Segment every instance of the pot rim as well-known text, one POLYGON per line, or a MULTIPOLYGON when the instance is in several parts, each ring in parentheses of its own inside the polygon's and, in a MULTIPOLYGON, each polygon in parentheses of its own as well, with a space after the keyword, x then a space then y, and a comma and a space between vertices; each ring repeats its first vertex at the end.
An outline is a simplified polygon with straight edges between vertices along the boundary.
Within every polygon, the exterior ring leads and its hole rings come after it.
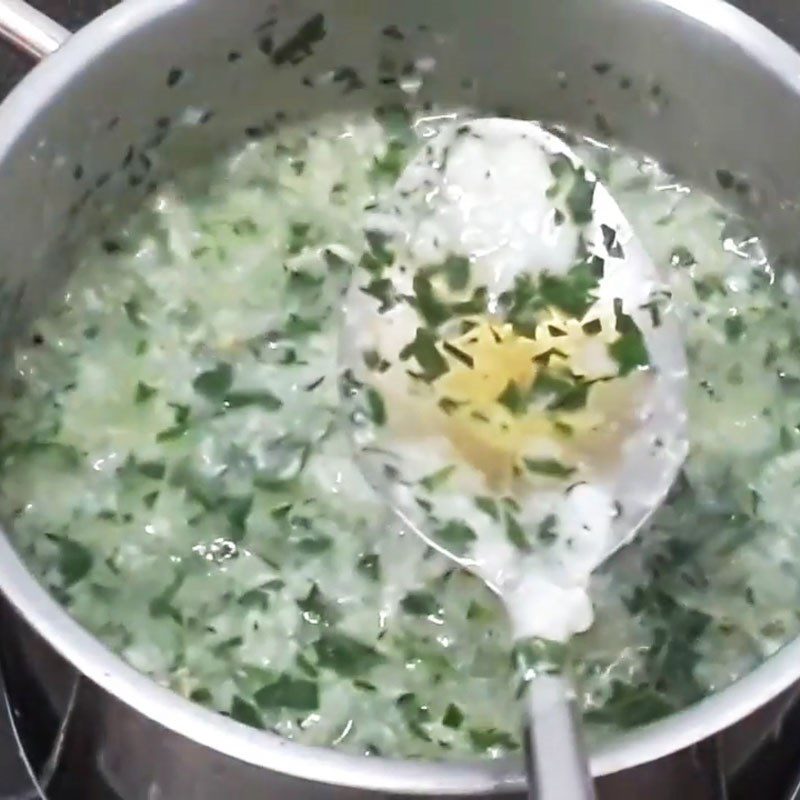
MULTIPOLYGON (((400 794, 451 795, 521 790, 525 782, 519 760, 510 758, 491 761, 437 762, 355 756, 330 749, 296 743, 269 732, 258 731, 198 705, 161 686, 123 661, 69 615, 27 569, 4 532, 0 529, 0 585, 5 596, 27 622, 67 661, 100 687, 146 717, 169 730, 234 759, 291 776, 331 784, 400 794)), ((798 680, 800 673, 800 639, 793 640, 751 672, 728 687, 667 718, 616 737, 592 749, 591 768, 596 777, 647 763, 695 744, 746 717, 798 680)), ((121 3, 82 29, 29 73, 0 106, 0 160, 7 156, 14 143, 53 97, 89 62, 99 57, 133 30, 190 4, 194 0, 139 0, 135 3, 121 3)), ((800 54, 767 28, 722 0, 644 0, 650 4, 693 19, 733 40, 747 55, 797 92, 796 76, 800 74, 800 54)))

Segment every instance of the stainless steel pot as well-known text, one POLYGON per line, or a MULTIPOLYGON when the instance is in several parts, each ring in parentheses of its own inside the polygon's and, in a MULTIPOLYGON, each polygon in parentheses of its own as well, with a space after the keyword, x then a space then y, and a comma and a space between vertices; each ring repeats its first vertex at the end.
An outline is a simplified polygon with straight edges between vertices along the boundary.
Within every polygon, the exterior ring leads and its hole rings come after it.
MULTIPOLYGON (((127 0, 73 37, 19 0, 0 0, 0 32, 37 57, 47 56, 0 107, 0 336, 6 345, 68 276, 71 246, 113 211, 135 203, 171 171, 288 116, 396 100, 405 90, 382 73, 387 53, 401 66, 432 57, 437 68, 426 74, 419 92, 443 103, 475 105, 602 131, 667 163, 680 174, 744 210, 765 234, 775 263, 800 251, 799 200, 800 56, 759 24, 719 0, 404 0, 127 0), (719 170, 738 179, 718 181, 719 170)), ((34 702, 50 708, 57 732, 54 754, 33 753, 46 781, 66 780, 56 762, 69 748, 89 753, 100 774, 126 800, 217 800, 234 792, 240 800, 276 796, 483 795, 521 790, 523 774, 515 761, 444 764, 367 759, 298 745, 244 726, 191 704, 131 669, 73 621, 31 576, 5 537, 0 536, 0 585, 11 609, 3 615, 2 641, 8 686, 21 709, 34 702)), ((627 797, 631 769, 681 751, 692 754, 697 744, 726 729, 720 744, 733 766, 770 724, 780 696, 800 678, 800 642, 794 642, 741 681, 679 714, 608 742, 592 754, 592 766, 607 797, 627 797)), ((656 772, 639 771, 646 784, 656 772)), ((675 782, 666 797, 682 791, 675 782)))

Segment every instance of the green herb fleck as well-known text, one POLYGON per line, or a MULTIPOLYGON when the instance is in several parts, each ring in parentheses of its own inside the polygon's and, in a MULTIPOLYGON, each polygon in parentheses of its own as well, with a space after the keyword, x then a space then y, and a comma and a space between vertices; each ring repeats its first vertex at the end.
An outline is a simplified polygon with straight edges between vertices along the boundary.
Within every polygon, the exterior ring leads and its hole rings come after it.
POLYGON ((369 580, 376 582, 380 579, 381 572, 380 559, 378 555, 374 553, 368 553, 360 556, 356 564, 356 568, 358 572, 369 580))
POLYGON ((370 171, 370 178, 373 180, 386 183, 393 183, 398 179, 404 168, 408 159, 408 150, 404 143, 395 139, 389 142, 385 152, 382 156, 374 158, 372 167, 370 171))
POLYGON ((718 169, 715 174, 719 185, 723 190, 729 190, 733 188, 736 182, 735 176, 730 170, 724 169, 718 169))
POLYGON ((424 276, 428 277, 436 275, 443 275, 446 281, 447 285, 451 291, 463 291, 469 283, 471 271, 471 263, 468 257, 450 254, 442 263, 424 268, 421 272, 424 276))
POLYGON ((323 284, 325 279, 323 275, 316 275, 304 270, 293 270, 288 273, 288 291, 298 291, 318 288, 323 284))
POLYGON ((220 362, 213 368, 199 374, 193 381, 193 387, 196 392, 212 402, 222 402, 225 396, 230 389, 233 381, 233 370, 230 364, 224 362, 220 362))
POLYGON ((135 327, 144 327, 146 324, 141 312, 141 305, 137 298, 132 298, 123 303, 123 308, 128 319, 135 327))
POLYGON ((343 633, 330 630, 323 633, 313 646, 320 667, 331 670, 344 677, 355 677, 374 668, 383 661, 383 656, 372 647, 343 633))
POLYGON ((509 410, 513 415, 517 416, 525 413, 527 409, 527 402, 523 393, 515 381, 509 380, 501 394, 497 397, 497 402, 509 410))
POLYGON ((727 317, 724 322, 724 327, 725 335, 728 341, 733 343, 739 341, 745 332, 745 323, 741 316, 736 315, 727 317))
POLYGON ((228 497, 220 501, 220 510, 226 517, 230 528, 229 537, 234 542, 239 542, 244 537, 246 530, 246 523, 253 505, 253 495, 247 495, 240 497, 228 497))
POLYGON ((438 298, 430 278, 421 272, 417 272, 414 276, 412 283, 414 295, 411 301, 413 306, 429 326, 436 327, 449 319, 453 316, 453 312, 449 305, 438 298))
POLYGON ((318 555, 330 549, 333 545, 333 541, 329 535, 323 533, 316 532, 300 537, 296 542, 296 546, 300 551, 309 555, 318 555))
POLYGON ((468 733, 470 741, 474 749, 478 751, 484 752, 497 749, 504 750, 514 750, 518 748, 518 742, 507 732, 492 728, 486 729, 470 729, 468 733))
POLYGON ((555 459, 538 459, 524 458, 523 460, 527 470, 532 473, 549 477, 560 478, 566 478, 572 475, 575 471, 575 467, 570 467, 555 459))
POLYGON ((363 352, 362 354, 365 366, 372 371, 376 371, 380 373, 386 372, 391 366, 390 362, 382 358, 377 350, 370 349, 363 352))
POLYGON ((553 374, 543 369, 537 376, 532 391, 532 397, 544 400, 547 411, 577 411, 585 406, 591 384, 584 382, 576 383, 553 374))
POLYGON ((303 598, 296 601, 298 606, 301 610, 305 619, 314 624, 330 624, 336 621, 339 616, 337 609, 324 595, 320 589, 317 583, 313 583, 307 595, 303 598))
POLYGON ((444 397, 439 400, 437 405, 445 414, 449 415, 451 414, 460 407, 465 404, 448 397, 444 397))
POLYGON ((413 357, 422 371, 418 377, 428 382, 434 381, 449 370, 447 361, 437 348, 437 337, 428 329, 418 327, 414 341, 405 346, 400 353, 400 358, 405 361, 413 357))
POLYGON ((435 491, 446 483, 456 469, 455 465, 449 465, 419 480, 420 485, 429 492, 435 491))
POLYGON ((558 538, 557 529, 557 517, 553 514, 549 514, 539 524, 537 532, 537 538, 544 544, 551 544, 558 538))
POLYGON ((595 301, 595 291, 599 285, 599 281, 603 273, 603 261, 596 256, 572 267, 566 276, 559 277, 546 273, 541 276, 539 284, 539 292, 542 299, 546 304, 554 306, 568 314, 577 317, 582 317, 589 309, 595 301))
POLYGON ((609 346, 609 352, 612 358, 617 362, 620 376, 624 376, 637 369, 649 366, 649 357, 643 334, 629 315, 617 311, 616 327, 621 336, 609 346))
POLYGON ((80 581, 88 574, 93 565, 93 554, 81 544, 72 540, 64 538, 55 539, 58 550, 58 567, 64 587, 68 588, 80 581))
POLYGON ((474 358, 466 352, 447 341, 442 341, 442 347, 449 355, 457 360, 470 369, 474 368, 474 358))
POLYGON ((506 535, 513 546, 523 552, 529 552, 531 548, 524 530, 514 515, 510 513, 506 513, 505 518, 505 527, 506 535))
POLYGON ((295 313, 291 313, 284 328, 284 333, 287 338, 293 339, 302 337, 319 332, 321 326, 319 319, 309 318, 305 318, 295 313))
POLYGON ((135 404, 141 404, 146 402, 154 396, 158 392, 155 388, 141 381, 139 381, 136 386, 134 397, 135 404))
POLYGON ((138 470, 141 474, 148 478, 155 480, 162 480, 165 474, 165 466, 163 461, 145 461, 137 463, 138 470))
POLYGON ((464 555, 468 548, 477 538, 473 529, 463 522, 458 520, 450 520, 436 529, 433 534, 433 539, 455 555, 458 556, 464 555))
POLYGON ((327 33, 325 16, 321 13, 316 13, 303 22, 287 40, 275 48, 270 57, 274 65, 281 66, 286 64, 297 65, 312 54, 317 43, 324 39, 327 33))
POLYGON ((283 673, 275 682, 266 685, 254 693, 254 700, 260 708, 265 710, 282 708, 307 712, 316 710, 319 706, 319 696, 317 683, 306 679, 296 678, 283 673))
POLYGON ((696 264, 696 260, 693 254, 686 246, 678 245, 672 251, 670 257, 670 264, 675 267, 688 267, 696 264))
POLYGON ((156 441, 160 443, 177 439, 184 435, 188 429, 188 422, 190 411, 188 406, 177 404, 171 404, 174 410, 174 425, 171 427, 159 432, 156 437, 156 441))
POLYGON ((496 522, 499 518, 499 512, 497 504, 495 500, 489 497, 475 497, 475 505, 484 513, 491 517, 496 522))
POLYGON ((440 604, 433 595, 428 592, 418 591, 414 592, 410 592, 402 599, 401 604, 402 610, 411 615, 424 617, 431 616, 435 616, 440 613, 441 609, 440 604))
POLYGON ((245 391, 236 391, 225 394, 223 403, 227 409, 237 409, 251 406, 255 406, 271 412, 279 410, 283 406, 283 402, 277 397, 267 390, 249 390, 245 391))
POLYGON ((233 699, 230 711, 231 718, 243 724, 259 729, 264 729, 263 721, 259 712, 256 708, 236 694, 233 699))
POLYGON ((388 245, 389 237, 381 232, 372 230, 365 233, 368 250, 362 256, 360 262, 360 266, 369 272, 377 276, 381 274, 385 268, 391 265, 394 260, 394 254, 388 245))
POLYGON ((256 588, 247 591, 240 596, 237 602, 238 605, 246 609, 255 609, 263 612, 269 609, 270 602, 270 598, 269 594, 261 589, 256 588))
POLYGON ((600 724, 611 724, 624 730, 638 727, 666 716, 674 712, 675 708, 664 696, 647 685, 632 685, 618 681, 613 681, 609 700, 602 708, 589 710, 585 715, 587 720, 600 724))
POLYGON ((367 387, 366 392, 366 398, 369 415, 374 424, 378 426, 383 426, 387 420, 387 415, 385 403, 380 392, 373 387, 367 387))
POLYGON ((379 301, 379 313, 384 313, 392 308, 397 303, 397 297, 394 288, 394 284, 392 280, 388 278, 381 278, 375 277, 367 285, 361 288, 362 292, 374 298, 379 301))
POLYGON ((464 720, 464 715, 460 708, 454 704, 450 703, 446 709, 442 719, 442 723, 444 726, 452 729, 456 729, 460 728, 464 720))
POLYGON ((596 183, 595 179, 588 177, 585 169, 581 167, 574 171, 574 179, 566 198, 566 203, 574 222, 578 225, 588 224, 593 219, 592 206, 596 183))
POLYGON ((155 619, 166 618, 170 618, 180 626, 183 622, 182 614, 175 607, 173 603, 175 596, 183 584, 185 576, 179 572, 170 583, 163 591, 151 600, 148 608, 150 616, 155 619))

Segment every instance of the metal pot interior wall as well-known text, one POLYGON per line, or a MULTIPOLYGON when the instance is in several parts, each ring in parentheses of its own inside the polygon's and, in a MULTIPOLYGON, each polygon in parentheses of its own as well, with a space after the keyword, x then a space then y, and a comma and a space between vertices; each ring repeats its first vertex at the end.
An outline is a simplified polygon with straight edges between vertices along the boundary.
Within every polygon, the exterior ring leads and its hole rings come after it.
MULTIPOLYGON (((563 0, 553 3, 506 0, 502 14, 483 0, 440 3, 344 0, 286 0, 268 5, 260 0, 221 4, 216 0, 158 4, 145 0, 150 17, 120 8, 114 20, 88 27, 21 86, 9 105, 19 113, 19 124, 0 130, 0 207, 8 210, 0 219, 0 338, 7 345, 69 275, 71 248, 90 230, 135 204, 175 170, 244 139, 259 137, 286 118, 408 100, 410 89, 418 101, 472 107, 561 122, 611 137, 661 160, 682 176, 712 191, 756 220, 776 261, 799 250, 796 138, 800 117, 797 89, 760 44, 716 3, 708 4, 721 13, 704 17, 691 2, 642 0, 633 13, 629 0, 563 0)), ((105 768, 126 785, 132 800, 148 797, 219 798, 235 783, 240 798, 264 796, 263 772, 173 735, 104 692, 102 717, 94 723, 106 744, 116 741, 119 758, 107 750, 105 768), (156 753, 170 761, 172 776, 150 774, 143 767, 156 753), (191 773, 194 789, 175 784, 180 773, 191 773)), ((272 775, 269 788, 295 797, 307 783, 272 775)), ((360 796, 360 791, 330 789, 327 796, 360 796)), ((15 586, 4 589, 15 603, 15 586)))

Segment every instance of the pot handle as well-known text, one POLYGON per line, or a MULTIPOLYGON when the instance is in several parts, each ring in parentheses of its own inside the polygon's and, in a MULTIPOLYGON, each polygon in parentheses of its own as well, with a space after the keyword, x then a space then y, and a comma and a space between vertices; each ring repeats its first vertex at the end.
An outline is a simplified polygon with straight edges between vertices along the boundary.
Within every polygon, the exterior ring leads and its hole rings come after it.
POLYGON ((0 0, 0 37, 36 59, 41 60, 59 48, 71 34, 68 30, 23 0, 0 0))

